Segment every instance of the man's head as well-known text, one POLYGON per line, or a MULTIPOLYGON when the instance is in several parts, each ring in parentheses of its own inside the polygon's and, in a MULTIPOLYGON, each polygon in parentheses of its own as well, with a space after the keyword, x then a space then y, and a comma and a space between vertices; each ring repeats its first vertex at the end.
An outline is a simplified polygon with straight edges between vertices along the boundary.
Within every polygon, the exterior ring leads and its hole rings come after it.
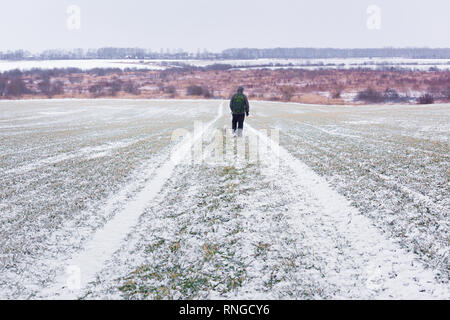
POLYGON ((238 93, 242 94, 244 92, 244 88, 241 86, 239 86, 237 90, 238 93))

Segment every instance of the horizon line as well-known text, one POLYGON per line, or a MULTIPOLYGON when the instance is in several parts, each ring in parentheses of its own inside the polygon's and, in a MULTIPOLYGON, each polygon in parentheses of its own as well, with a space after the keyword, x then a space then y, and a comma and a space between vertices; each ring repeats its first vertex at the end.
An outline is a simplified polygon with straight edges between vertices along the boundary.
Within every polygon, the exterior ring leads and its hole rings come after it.
POLYGON ((217 53, 222 53, 228 50, 260 50, 291 49, 304 49, 327 50, 373 50, 392 49, 397 50, 412 49, 422 49, 435 50, 450 49, 450 47, 441 47, 419 46, 402 46, 396 47, 392 46, 376 47, 329 47, 297 46, 292 47, 288 46, 266 47, 232 47, 220 50, 212 50, 205 48, 199 48, 195 51, 182 48, 159 48, 155 49, 147 47, 143 47, 135 46, 137 47, 125 46, 102 46, 98 47, 73 47, 67 48, 55 47, 37 50, 21 48, 9 49, 0 49, 0 52, 16 51, 22 51, 32 53, 41 53, 47 51, 57 51, 55 50, 63 51, 84 50, 84 51, 104 49, 132 49, 145 50, 149 52, 159 53, 163 50, 166 54, 168 49, 171 52, 196 53, 200 52, 217 53))

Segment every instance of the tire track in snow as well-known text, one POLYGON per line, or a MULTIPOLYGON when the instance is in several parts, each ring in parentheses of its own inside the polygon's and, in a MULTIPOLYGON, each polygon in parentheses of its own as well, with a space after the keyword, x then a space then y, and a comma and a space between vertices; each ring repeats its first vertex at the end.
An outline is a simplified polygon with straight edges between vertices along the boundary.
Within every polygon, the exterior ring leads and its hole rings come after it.
POLYGON ((53 286, 43 289, 38 296, 45 299, 76 299, 89 282, 95 281, 96 275, 102 268, 104 264, 120 246, 122 241, 126 236, 132 227, 137 224, 139 218, 145 209, 160 191, 165 183, 170 177, 175 167, 182 162, 192 147, 212 125, 222 117, 223 113, 223 101, 219 107, 217 116, 190 139, 180 145, 169 159, 156 170, 156 174, 138 194, 100 230, 97 231, 94 236, 86 245, 84 250, 75 255, 66 265, 68 267, 75 267, 76 272, 81 275, 78 288, 75 290, 68 288, 68 274, 62 274, 57 277, 53 286))
MULTIPOLYGON (((444 212, 448 210, 442 206, 436 203, 432 198, 402 184, 397 182, 393 178, 379 172, 380 171, 368 168, 367 170, 373 175, 381 180, 383 180, 385 184, 396 188, 400 190, 405 194, 411 197, 412 201, 419 204, 423 203, 430 207, 434 207, 434 210, 444 212)), ((321 153, 326 154, 333 156, 332 152, 325 148, 306 140, 303 140, 304 143, 320 151, 321 153)), ((353 164, 347 159, 343 157, 343 161, 346 165, 349 169, 353 164)), ((288 136, 295 138, 294 134, 287 133, 288 136)), ((375 141, 381 141, 383 140, 369 139, 375 141)), ((317 159, 321 159, 317 156, 313 156, 317 159)), ((322 129, 316 128, 320 130, 322 129)))
POLYGON ((307 194, 315 213, 308 217, 302 216, 294 208, 292 217, 293 227, 302 230, 310 230, 311 240, 317 248, 317 252, 323 256, 329 263, 326 273, 326 280, 336 284, 337 288, 342 288, 342 298, 385 298, 418 299, 450 298, 450 289, 444 284, 440 284, 435 280, 435 276, 431 270, 425 270, 415 255, 400 248, 394 241, 387 239, 374 227, 369 218, 365 217, 342 196, 332 189, 325 179, 316 174, 313 170, 297 159, 267 136, 247 124, 249 131, 259 137, 261 143, 269 147, 274 155, 287 165, 296 177, 294 188, 298 188, 300 192, 307 194), (344 249, 344 259, 336 260, 336 240, 326 236, 329 231, 337 231, 350 246, 344 249), (360 286, 364 284, 365 288, 355 288, 354 283, 360 286))

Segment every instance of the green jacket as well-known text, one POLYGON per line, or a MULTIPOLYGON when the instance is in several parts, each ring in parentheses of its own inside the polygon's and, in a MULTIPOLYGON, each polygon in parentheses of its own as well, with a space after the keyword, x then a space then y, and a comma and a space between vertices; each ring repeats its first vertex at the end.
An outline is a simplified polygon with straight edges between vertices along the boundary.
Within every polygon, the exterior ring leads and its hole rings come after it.
POLYGON ((230 101, 230 109, 233 114, 247 114, 248 116, 249 110, 249 103, 247 97, 247 96, 242 93, 235 93, 232 97, 230 101))

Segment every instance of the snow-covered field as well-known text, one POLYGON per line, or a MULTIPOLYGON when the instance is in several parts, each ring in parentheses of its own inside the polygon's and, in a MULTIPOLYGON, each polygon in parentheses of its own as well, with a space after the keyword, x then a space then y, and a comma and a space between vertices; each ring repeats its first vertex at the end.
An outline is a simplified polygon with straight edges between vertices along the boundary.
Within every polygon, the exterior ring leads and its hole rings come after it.
POLYGON ((0 299, 61 299, 122 299, 231 299, 305 299, 450 298, 449 279, 449 223, 450 105, 414 106, 320 106, 263 102, 251 102, 251 117, 247 120, 244 138, 232 139, 224 128, 229 126, 230 116, 226 101, 105 100, 0 101, 0 299), (218 141, 229 161, 218 162, 200 147, 200 140, 207 149, 213 141, 218 141), (259 152, 256 162, 240 157, 239 149, 249 158, 251 146, 241 149, 241 142, 258 142, 259 152), (171 139, 174 133, 192 132, 190 140, 171 139), (192 148, 194 161, 188 161, 192 148))
POLYGON ((160 70, 165 68, 155 65, 151 65, 137 64, 136 62, 127 60, 107 60, 94 59, 90 60, 42 60, 16 61, 0 60, 0 72, 3 72, 18 69, 24 71, 30 70, 35 68, 44 70, 56 68, 78 68, 83 70, 87 70, 97 68, 117 68, 121 69, 138 67, 143 69, 160 70))
POLYGON ((123 60, 119 59, 111 60, 91 59, 93 60, 47 60, 25 61, 12 61, 0 60, 0 72, 8 71, 18 69, 25 71, 35 68, 45 69, 60 68, 78 68, 83 70, 87 70, 95 68, 117 68, 121 69, 130 68, 134 68, 154 70, 161 70, 182 65, 201 67, 206 67, 215 64, 227 64, 240 69, 257 68, 263 67, 272 69, 289 68, 299 68, 313 70, 326 68, 331 69, 368 68, 372 69, 392 67, 419 70, 427 70, 430 68, 436 68, 440 70, 450 70, 450 59, 420 59, 398 58, 330 58, 328 59, 261 59, 239 60, 162 60, 158 59, 150 60, 123 60))

